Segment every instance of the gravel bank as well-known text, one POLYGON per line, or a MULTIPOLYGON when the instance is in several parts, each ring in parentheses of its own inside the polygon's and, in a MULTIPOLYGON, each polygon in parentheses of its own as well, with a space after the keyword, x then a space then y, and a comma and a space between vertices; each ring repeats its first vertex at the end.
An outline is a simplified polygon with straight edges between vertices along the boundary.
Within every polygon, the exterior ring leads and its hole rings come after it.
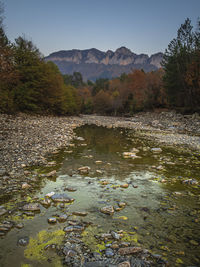
POLYGON ((46 157, 56 150, 69 144, 74 136, 73 129, 84 124, 92 124, 101 125, 107 127, 122 127, 136 130, 139 134, 162 143, 181 145, 191 149, 200 150, 200 117, 196 114, 189 116, 185 116, 171 112, 164 112, 160 113, 139 113, 131 118, 111 117, 88 115, 84 115, 80 117, 63 117, 41 116, 33 116, 25 114, 19 114, 15 116, 0 114, 0 193, 9 193, 21 189, 21 183, 26 181, 26 176, 23 169, 28 166, 38 165, 42 165, 47 163, 46 157))
POLYGON ((100 125, 111 128, 121 127, 136 130, 139 134, 148 138, 156 141, 163 144, 184 146, 186 148, 193 150, 200 150, 200 117, 198 114, 188 115, 183 116, 172 111, 170 112, 163 112, 159 113, 153 112, 140 113, 130 118, 113 117, 95 116, 83 116, 84 123, 100 125))

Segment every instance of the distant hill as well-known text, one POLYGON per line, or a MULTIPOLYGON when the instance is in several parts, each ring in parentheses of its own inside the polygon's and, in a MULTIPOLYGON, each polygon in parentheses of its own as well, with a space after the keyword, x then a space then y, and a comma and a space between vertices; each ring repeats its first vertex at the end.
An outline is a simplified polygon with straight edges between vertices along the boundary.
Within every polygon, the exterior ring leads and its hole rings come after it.
POLYGON ((63 74, 71 74, 74 72, 80 72, 82 75, 84 80, 95 80, 98 78, 113 78, 119 76, 123 73, 128 73, 135 69, 142 69, 147 72, 157 69, 161 67, 160 63, 161 63, 163 57, 163 53, 157 53, 150 56, 143 54, 138 55, 134 53, 130 50, 125 47, 121 47, 114 52, 110 50, 103 52, 94 48, 85 50, 79 50, 75 49, 71 50, 64 50, 53 53, 46 57, 45 60, 54 62, 58 66, 60 70, 63 74))

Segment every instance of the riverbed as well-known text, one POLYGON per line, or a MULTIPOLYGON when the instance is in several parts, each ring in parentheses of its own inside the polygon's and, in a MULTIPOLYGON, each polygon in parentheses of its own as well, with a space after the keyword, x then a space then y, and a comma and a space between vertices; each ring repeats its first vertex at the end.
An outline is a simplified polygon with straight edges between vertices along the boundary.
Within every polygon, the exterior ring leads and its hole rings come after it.
POLYGON ((97 266, 97 260, 103 262, 110 261, 114 266, 118 266, 122 261, 130 262, 137 258, 143 266, 199 266, 200 260, 199 254, 200 190, 200 163, 198 151, 163 145, 138 133, 134 130, 117 127, 110 129, 101 126, 91 125, 76 128, 72 142, 50 156, 44 166, 26 167, 27 179, 21 192, 9 200, 2 199, 1 211, 5 210, 5 214, 1 216, 1 228, 4 228, 0 242, 0 266, 60 266, 64 263, 68 266, 80 266, 92 261, 95 264, 87 266, 97 266), (120 258, 119 252, 121 248, 131 248, 141 248, 140 252, 133 255, 128 254, 120 258), (25 210, 25 206, 30 204, 38 207, 37 211, 25 210), (62 198, 62 201, 55 201, 52 195, 62 198), (66 194, 70 201, 64 201, 66 194), (50 219, 54 219, 52 223, 50 219))

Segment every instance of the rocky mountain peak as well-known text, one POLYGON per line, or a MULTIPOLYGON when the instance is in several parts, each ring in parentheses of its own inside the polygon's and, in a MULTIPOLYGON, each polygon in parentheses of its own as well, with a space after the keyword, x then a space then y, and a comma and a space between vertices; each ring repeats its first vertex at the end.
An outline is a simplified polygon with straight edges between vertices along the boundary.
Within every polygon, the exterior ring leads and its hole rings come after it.
POLYGON ((153 54, 151 57, 145 54, 138 55, 134 53, 129 49, 123 46, 115 50, 115 52, 108 50, 107 52, 101 51, 95 48, 88 49, 84 50, 72 49, 74 50, 64 50, 53 53, 46 57, 45 60, 54 62, 58 66, 60 70, 63 74, 71 74, 74 72, 81 72, 83 76, 84 80, 90 79, 95 80, 98 78, 111 78, 119 76, 123 73, 128 73, 135 69, 142 69, 145 71, 150 71, 155 70, 161 67, 161 62, 163 57, 162 53, 153 54))
POLYGON ((132 51, 127 48, 123 46, 121 47, 117 49, 116 49, 115 53, 117 54, 121 54, 127 56, 131 56, 134 54, 131 52, 132 51))

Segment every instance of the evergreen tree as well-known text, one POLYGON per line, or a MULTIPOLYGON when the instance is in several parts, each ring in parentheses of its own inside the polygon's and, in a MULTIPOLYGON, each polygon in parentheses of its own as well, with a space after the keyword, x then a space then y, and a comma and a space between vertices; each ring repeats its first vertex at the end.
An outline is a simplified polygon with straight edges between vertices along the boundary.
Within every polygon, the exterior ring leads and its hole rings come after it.
POLYGON ((189 67, 192 63, 197 50, 199 50, 199 44, 200 40, 199 29, 195 32, 193 32, 193 27, 191 24, 191 20, 187 18, 181 26, 177 32, 177 38, 173 39, 170 43, 164 55, 163 65, 165 72, 164 79, 164 83, 166 90, 167 88, 167 93, 169 100, 170 105, 176 107, 194 107, 194 103, 195 95, 190 93, 190 92, 186 78, 189 67))

